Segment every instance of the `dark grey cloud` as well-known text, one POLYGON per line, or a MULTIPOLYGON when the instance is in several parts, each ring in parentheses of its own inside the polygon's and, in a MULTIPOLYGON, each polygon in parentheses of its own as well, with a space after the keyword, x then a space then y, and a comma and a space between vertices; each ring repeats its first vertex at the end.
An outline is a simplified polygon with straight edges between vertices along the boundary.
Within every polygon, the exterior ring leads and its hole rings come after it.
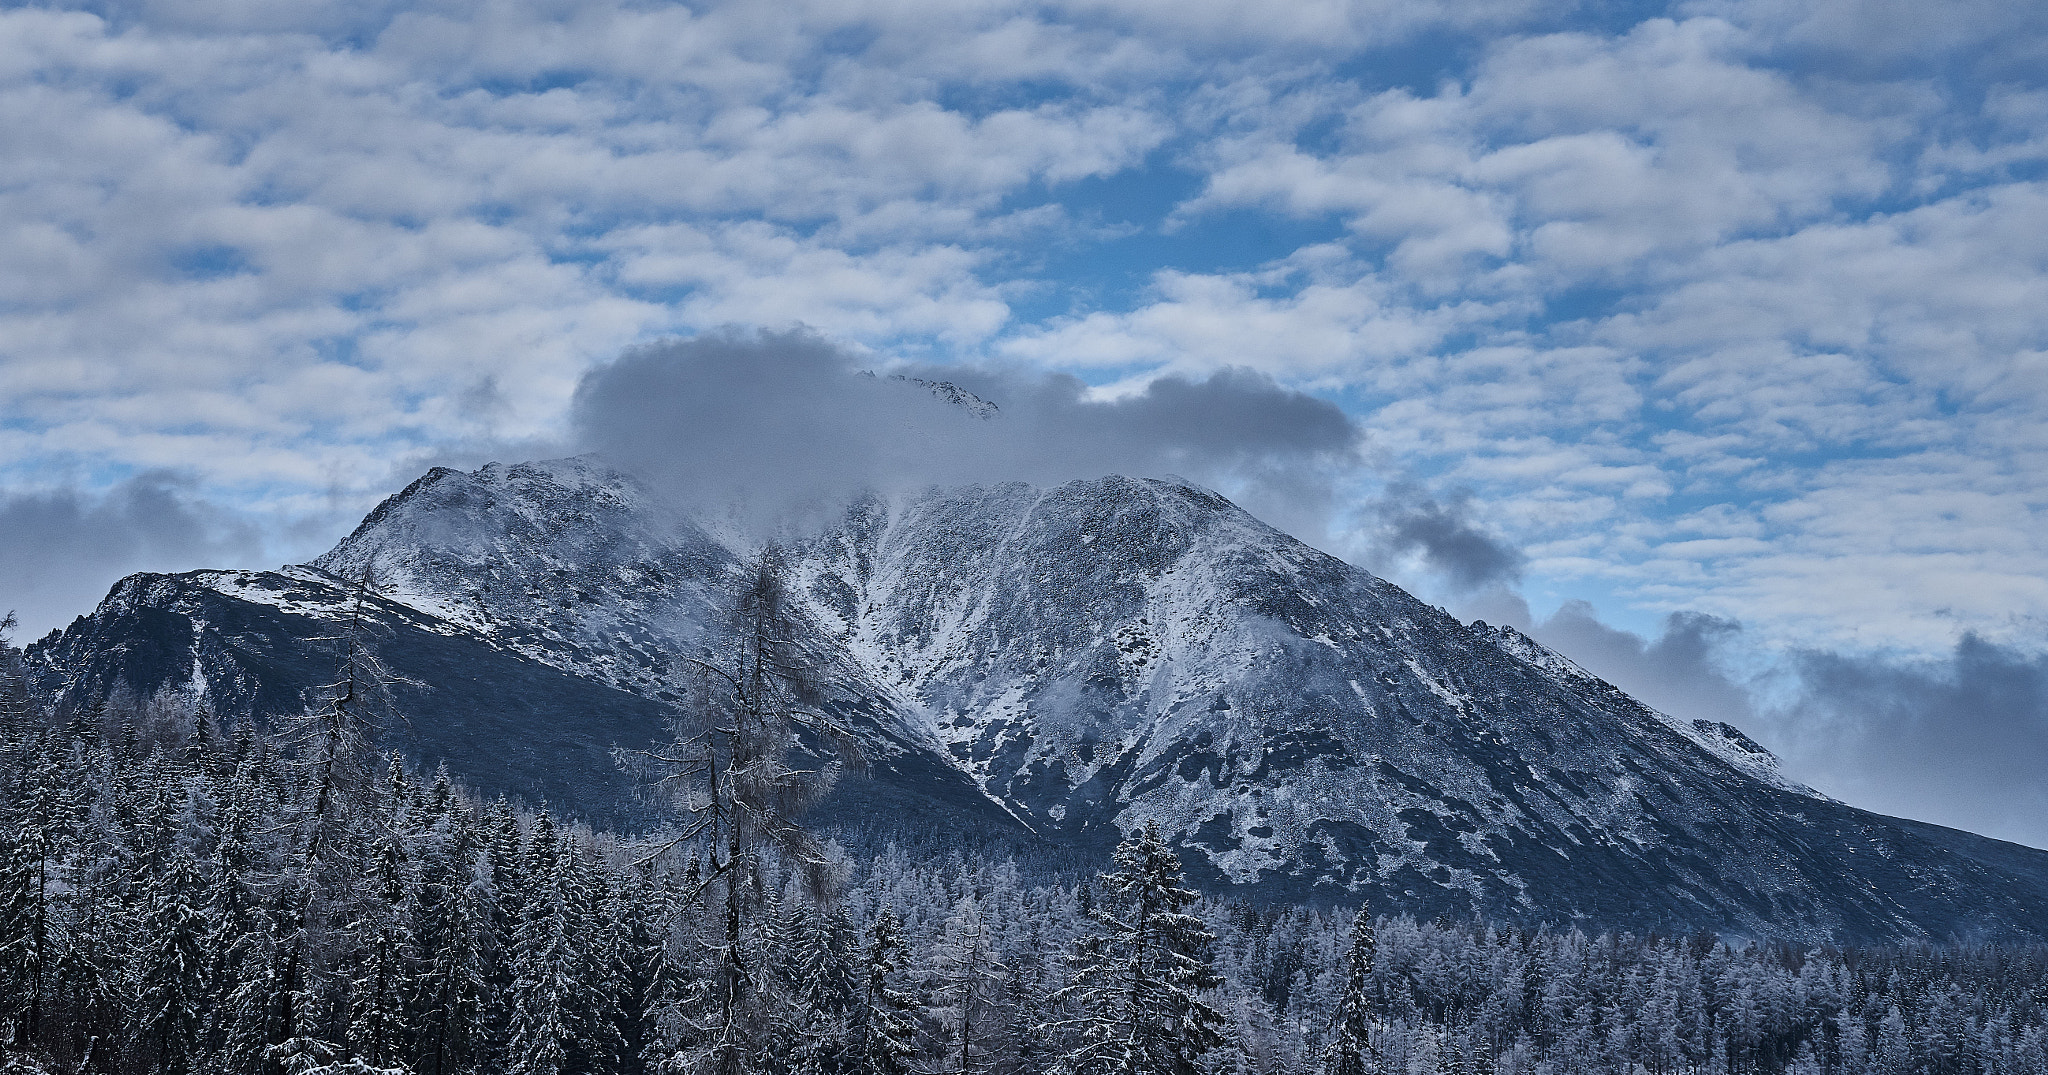
POLYGON ((90 610, 118 578, 137 571, 167 571, 230 565, 260 555, 263 543, 256 527, 198 497, 190 480, 166 471, 138 475, 100 495, 71 490, 0 494, 0 613, 13 608, 21 620, 20 637, 25 641, 90 610))
POLYGON ((1425 566, 1462 593, 1519 582, 1526 559, 1520 550, 1483 530, 1473 516, 1469 495, 1459 494, 1441 500, 1414 483, 1398 483, 1390 487, 1370 511, 1378 521, 1378 532, 1372 543, 1372 559, 1419 555, 1425 566))
POLYGON ((1590 603, 1572 600, 1529 631, 1532 636, 1649 705, 1680 718, 1726 721, 1748 729, 1756 714, 1751 683, 1730 670, 1728 653, 1741 643, 1741 628, 1738 622, 1688 610, 1667 615, 1660 633, 1653 639, 1601 623, 1590 603))
POLYGON ((2031 653, 1966 634, 1948 655, 1936 660, 1906 661, 1803 650, 1791 662, 1801 688, 1793 700, 1767 712, 1771 733, 1785 740, 1787 754, 1816 785, 1861 806, 2048 848, 2048 654, 2031 653))
POLYGON ((1681 718, 1727 721, 1779 754, 1786 773, 1855 806, 2048 848, 2048 656, 1966 635, 1943 657, 1924 659, 1809 649, 1778 653, 1759 652, 1737 622, 1696 612, 1673 613, 1653 638, 1604 624, 1585 602, 1569 602, 1550 618, 1526 629, 1530 635, 1646 703, 1681 718))
POLYGON ((637 348, 587 374, 576 392, 572 414, 579 442, 697 504, 737 505, 758 521, 829 506, 854 491, 1015 480, 1044 484, 1111 473, 1145 476, 1180 475, 1220 487, 1281 526, 1299 526, 1328 509, 1333 479, 1357 465, 1358 429, 1335 405, 1282 387, 1260 373, 1230 369, 1197 381, 1171 376, 1116 399, 1090 399, 1088 386, 1072 376, 989 367, 897 367, 880 377, 867 369, 875 364, 808 333, 724 332, 637 348), (945 381, 997 405, 992 417, 941 398, 925 382, 945 381))

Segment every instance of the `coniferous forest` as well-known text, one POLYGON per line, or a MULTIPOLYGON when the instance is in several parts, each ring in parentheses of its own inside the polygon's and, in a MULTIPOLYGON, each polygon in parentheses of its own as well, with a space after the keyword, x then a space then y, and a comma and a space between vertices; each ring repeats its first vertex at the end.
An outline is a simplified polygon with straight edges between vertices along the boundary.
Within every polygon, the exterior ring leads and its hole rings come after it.
POLYGON ((877 838, 822 839, 797 823, 826 781, 782 756, 792 740, 830 745, 841 732, 807 706, 807 669, 781 646, 773 579, 765 571, 740 611, 727 660, 703 660, 694 720, 667 748, 621 756, 672 819, 650 835, 606 832, 464 790, 458 782, 373 750, 380 676, 371 647, 345 629, 336 638, 338 677, 321 706, 272 726, 219 726, 202 705, 175 698, 62 708, 29 689, 17 651, 0 648, 0 1071, 143 1073, 582 1073, 1111 1075, 1457 1073, 1927 1073, 1935 1075, 2048 1072, 2048 948, 1960 947, 1850 951, 1514 928, 1198 897, 1156 831, 1135 831, 1095 870, 1061 872, 988 852, 914 850, 877 838))

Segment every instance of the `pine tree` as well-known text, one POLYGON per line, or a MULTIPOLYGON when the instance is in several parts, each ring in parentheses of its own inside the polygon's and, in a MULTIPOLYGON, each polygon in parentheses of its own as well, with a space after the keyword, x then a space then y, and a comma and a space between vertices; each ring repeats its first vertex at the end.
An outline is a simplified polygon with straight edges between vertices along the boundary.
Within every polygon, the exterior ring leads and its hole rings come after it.
POLYGON ((534 856, 529 868, 533 883, 513 945, 510 962, 512 974, 507 1068, 518 1075, 556 1075, 568 1069, 573 1035, 571 1011, 579 984, 574 977, 577 958, 570 939, 569 916, 555 863, 541 861, 542 848, 553 849, 553 830, 544 813, 535 833, 534 856))
POLYGON ((1373 1005, 1371 991, 1377 951, 1377 943, 1369 911, 1362 905, 1354 916, 1345 960, 1346 978, 1337 1018, 1335 1036, 1325 1068, 1328 1075, 1371 1075, 1379 1069, 1372 1038, 1373 1005))
POLYGON ((856 1055, 855 1070, 860 1075, 908 1075, 915 1050, 916 1022, 912 1015, 918 1006, 913 996, 895 987, 894 980, 907 956, 908 946, 902 932, 902 922, 895 912, 884 907, 876 916, 861 964, 862 990, 852 1023, 853 1043, 856 1055))
POLYGON ((144 959, 139 969, 140 1037, 156 1056, 156 1071, 166 1075, 181 1075, 193 1071, 210 997, 210 962, 203 949, 212 930, 203 913, 192 905, 204 891, 197 863, 180 850, 157 886, 156 904, 146 923, 144 959))
POLYGON ((1201 995, 1223 983, 1209 960, 1214 936, 1198 917, 1186 913, 1198 896, 1183 886, 1181 863, 1160 836, 1155 823, 1149 823, 1117 847, 1114 871, 1103 874, 1093 919, 1100 932, 1082 939, 1069 960, 1074 980, 1054 998, 1074 1014, 1055 1027, 1075 1039, 1055 1065, 1063 1075, 1195 1075, 1201 1055, 1222 1042, 1217 1029, 1225 1020, 1201 995))

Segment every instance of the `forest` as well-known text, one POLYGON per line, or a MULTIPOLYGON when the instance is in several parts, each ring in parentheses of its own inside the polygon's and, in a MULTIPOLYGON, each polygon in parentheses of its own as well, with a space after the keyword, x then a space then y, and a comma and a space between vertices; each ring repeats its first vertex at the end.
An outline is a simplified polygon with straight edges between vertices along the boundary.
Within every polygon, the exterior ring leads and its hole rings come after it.
POLYGON ((1959 946, 1854 950, 1414 920, 1382 907, 1275 905, 1192 892, 1156 830, 1138 829, 1093 869, 1064 871, 974 849, 914 847, 873 835, 808 831, 800 822, 838 763, 802 766, 787 743, 831 744, 842 733, 807 705, 804 668, 781 652, 772 592, 748 608, 727 660, 700 661, 699 721, 681 723, 669 748, 620 755, 673 819, 650 833, 609 832, 466 788, 374 748, 379 676, 372 645, 338 632, 336 686, 296 718, 222 727, 200 700, 179 696, 60 706, 25 679, 18 650, 0 650, 0 1073, 296 1075, 651 1073, 683 1075, 1376 1075, 1622 1075, 1723 1072, 1970 1075, 2048 1071, 2048 948, 1959 946))

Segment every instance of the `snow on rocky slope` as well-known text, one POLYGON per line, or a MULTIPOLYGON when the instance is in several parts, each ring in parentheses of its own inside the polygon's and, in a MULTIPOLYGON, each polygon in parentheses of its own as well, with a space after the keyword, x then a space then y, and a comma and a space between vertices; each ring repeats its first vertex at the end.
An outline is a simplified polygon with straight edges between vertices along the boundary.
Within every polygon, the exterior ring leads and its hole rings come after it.
MULTIPOLYGON (((1041 489, 1012 483, 860 498, 833 524, 784 551, 838 694, 883 763, 864 800, 873 816, 915 801, 1071 846, 1105 843, 1136 824, 1157 820, 1205 884, 1280 898, 1370 899, 1382 907, 1538 921, 1841 939, 2048 934, 2048 854, 1858 811, 1801 787, 1738 730, 1663 716, 1511 629, 1464 624, 1390 584, 1269 528, 1213 492, 1185 482, 1111 477, 1041 489)), ((308 636, 346 580, 373 579, 401 650, 459 647, 474 662, 556 677, 541 692, 599 691, 572 709, 521 712, 532 733, 649 738, 675 687, 679 657, 703 649, 750 553, 593 460, 585 458, 458 472, 438 468, 389 500, 313 567, 280 574, 200 573, 125 581, 95 615, 37 646, 36 659, 86 692, 242 684, 242 712, 290 705, 313 680, 277 638, 308 636)), ((416 725, 486 721, 488 693, 437 680, 409 702, 416 725)), ((501 747, 437 739, 452 766, 501 747)), ((462 679, 450 653, 425 678, 462 679)), ((600 786, 598 769, 578 761, 576 787, 600 786)), ((508 781, 528 770, 491 761, 508 781)))

